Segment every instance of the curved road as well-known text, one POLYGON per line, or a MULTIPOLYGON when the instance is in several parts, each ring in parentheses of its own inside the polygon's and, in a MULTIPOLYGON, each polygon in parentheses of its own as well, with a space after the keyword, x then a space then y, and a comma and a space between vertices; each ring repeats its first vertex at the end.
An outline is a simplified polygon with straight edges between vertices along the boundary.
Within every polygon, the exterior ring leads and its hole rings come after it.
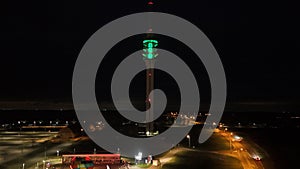
POLYGON ((231 141, 232 137, 230 133, 226 132, 221 134, 222 135, 227 138, 227 139, 232 147, 231 151, 240 161, 244 169, 265 169, 265 167, 268 169, 273 169, 273 167, 267 153, 259 146, 250 140, 244 139, 241 141, 231 141), (254 157, 258 156, 262 159, 260 160, 255 160, 254 157))

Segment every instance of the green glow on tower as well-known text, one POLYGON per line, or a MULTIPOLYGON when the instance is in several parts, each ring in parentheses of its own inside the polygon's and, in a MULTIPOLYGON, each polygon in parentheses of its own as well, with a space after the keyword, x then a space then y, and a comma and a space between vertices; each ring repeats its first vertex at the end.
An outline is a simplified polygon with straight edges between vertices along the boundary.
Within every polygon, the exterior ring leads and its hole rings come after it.
POLYGON ((143 47, 144 47, 143 51, 145 52, 143 55, 145 59, 150 59, 148 60, 154 59, 156 58, 158 54, 156 52, 155 46, 156 47, 158 46, 158 42, 157 40, 147 39, 149 40, 144 40, 143 43, 143 47))

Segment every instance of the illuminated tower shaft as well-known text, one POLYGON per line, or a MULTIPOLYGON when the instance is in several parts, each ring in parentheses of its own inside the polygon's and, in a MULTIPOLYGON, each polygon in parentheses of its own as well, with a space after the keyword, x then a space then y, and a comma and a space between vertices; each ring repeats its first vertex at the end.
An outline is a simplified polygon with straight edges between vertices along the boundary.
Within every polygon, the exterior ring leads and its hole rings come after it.
MULTIPOLYGON (((143 41, 143 52, 144 50, 143 56, 146 66, 146 121, 148 122, 146 125, 146 135, 151 136, 149 135, 153 135, 154 125, 153 127, 154 121, 153 123, 154 105, 154 99, 153 94, 151 97, 150 94, 154 88, 154 69, 155 59, 157 56, 155 47, 157 47, 159 41, 151 39, 147 39, 143 41)), ((149 33, 147 34, 147 38, 149 38, 153 35, 151 34, 152 30, 151 25, 151 20, 147 20, 149 21, 149 33)), ((150 0, 148 3, 148 7, 149 11, 152 11, 152 7, 154 3, 150 0)))
POLYGON ((147 122, 146 131, 148 131, 150 135, 151 134, 153 133, 153 113, 153 109, 150 109, 151 106, 154 106, 154 99, 153 95, 150 96, 151 91, 154 89, 154 66, 155 60, 145 60, 146 68, 147 68, 146 75, 146 98, 147 96, 146 103, 146 120, 152 122, 148 123, 147 122))
POLYGON ((156 50, 155 47, 157 47, 158 43, 158 41, 156 40, 148 39, 143 41, 143 48, 144 46, 143 52, 144 50, 143 56, 146 66, 146 120, 150 123, 147 123, 146 128, 146 134, 148 135, 152 135, 153 133, 154 126, 153 125, 153 113, 154 100, 153 96, 154 95, 150 96, 151 91, 154 89, 154 69, 155 59, 157 56, 156 50), (151 105, 153 107, 150 109, 151 105))

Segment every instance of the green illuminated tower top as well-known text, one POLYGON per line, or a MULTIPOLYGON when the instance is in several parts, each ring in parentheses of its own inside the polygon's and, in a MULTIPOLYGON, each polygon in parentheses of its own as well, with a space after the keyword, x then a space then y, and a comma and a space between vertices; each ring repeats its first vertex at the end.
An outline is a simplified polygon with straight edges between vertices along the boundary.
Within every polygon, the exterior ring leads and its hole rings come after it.
POLYGON ((151 60, 156 58, 158 54, 155 52, 158 51, 154 48, 158 46, 158 42, 157 40, 149 39, 148 39, 143 41, 143 45, 144 49, 142 50, 146 53, 143 54, 145 60, 146 59, 151 60))

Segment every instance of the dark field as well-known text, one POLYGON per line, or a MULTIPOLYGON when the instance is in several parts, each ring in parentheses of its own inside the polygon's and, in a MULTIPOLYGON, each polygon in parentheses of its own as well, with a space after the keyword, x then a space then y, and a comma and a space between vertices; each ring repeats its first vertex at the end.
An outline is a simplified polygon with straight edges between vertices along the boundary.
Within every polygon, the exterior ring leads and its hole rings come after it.
POLYGON ((211 169, 241 169, 243 168, 239 162, 239 160, 233 157, 218 154, 212 153, 201 153, 193 151, 186 151, 181 153, 179 154, 181 155, 176 155, 174 160, 170 163, 167 164, 162 167, 164 169, 180 169, 184 168, 189 169, 210 168, 211 169))
POLYGON ((273 162, 274 169, 284 169, 299 168, 299 159, 300 145, 299 147, 300 141, 299 135, 300 129, 298 128, 266 128, 262 129, 256 128, 252 128, 250 129, 230 129, 235 131, 244 133, 243 137, 247 138, 248 136, 253 141, 264 149, 269 155, 273 162))

